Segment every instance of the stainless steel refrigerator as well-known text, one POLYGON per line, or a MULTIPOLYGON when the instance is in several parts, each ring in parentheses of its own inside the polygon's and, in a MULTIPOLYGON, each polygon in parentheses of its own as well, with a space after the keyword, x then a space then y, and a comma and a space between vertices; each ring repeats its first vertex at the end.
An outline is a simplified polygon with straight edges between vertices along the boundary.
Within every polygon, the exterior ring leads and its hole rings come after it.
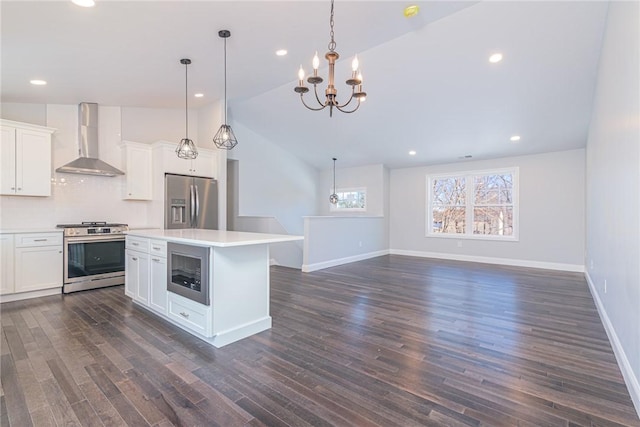
POLYGON ((165 178, 165 229, 172 229, 195 228, 202 229, 218 229, 218 196, 217 181, 212 178, 196 177, 166 173, 165 178))

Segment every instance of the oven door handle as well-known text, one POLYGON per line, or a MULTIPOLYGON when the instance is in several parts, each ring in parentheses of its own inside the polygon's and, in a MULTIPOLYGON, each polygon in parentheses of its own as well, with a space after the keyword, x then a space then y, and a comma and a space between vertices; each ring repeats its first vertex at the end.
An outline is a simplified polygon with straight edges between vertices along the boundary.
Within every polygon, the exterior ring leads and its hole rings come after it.
POLYGON ((64 239, 66 243, 92 243, 104 241, 121 241, 125 240, 125 235, 118 235, 116 236, 108 236, 92 237, 88 238, 84 237, 67 237, 64 239))

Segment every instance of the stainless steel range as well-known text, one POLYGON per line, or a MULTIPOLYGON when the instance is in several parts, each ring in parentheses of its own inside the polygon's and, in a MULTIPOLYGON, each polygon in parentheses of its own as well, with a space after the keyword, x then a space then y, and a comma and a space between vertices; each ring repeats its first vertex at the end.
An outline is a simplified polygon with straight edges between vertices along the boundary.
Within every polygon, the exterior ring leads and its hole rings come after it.
POLYGON ((125 264, 125 233, 128 229, 127 224, 112 224, 105 222, 84 222, 80 224, 61 224, 56 227, 64 229, 64 273, 63 294, 77 291, 124 284, 125 278, 124 268, 125 264))

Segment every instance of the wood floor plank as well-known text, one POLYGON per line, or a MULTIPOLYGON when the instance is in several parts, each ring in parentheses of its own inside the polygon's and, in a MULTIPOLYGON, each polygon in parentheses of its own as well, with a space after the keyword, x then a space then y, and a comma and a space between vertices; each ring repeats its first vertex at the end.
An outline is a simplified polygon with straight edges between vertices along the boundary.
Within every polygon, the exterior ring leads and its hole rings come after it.
POLYGON ((123 294, 122 286, 1 304, 0 425, 43 425, 168 426, 172 425, 241 426, 474 426, 522 427, 561 426, 640 427, 639 421, 583 274, 389 255, 309 273, 282 267, 271 267, 270 310, 273 321, 272 329, 217 349, 137 306, 123 294))

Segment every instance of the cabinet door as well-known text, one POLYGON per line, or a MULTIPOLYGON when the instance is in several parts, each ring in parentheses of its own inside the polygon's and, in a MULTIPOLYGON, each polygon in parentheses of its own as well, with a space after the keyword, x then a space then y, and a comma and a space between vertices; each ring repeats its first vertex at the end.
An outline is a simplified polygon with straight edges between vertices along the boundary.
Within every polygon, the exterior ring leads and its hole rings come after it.
POLYGON ((136 296, 138 287, 139 267, 139 258, 136 252, 126 250, 125 267, 125 295, 133 299, 136 296))
POLYGON ((15 289, 14 284, 14 236, 9 234, 0 235, 0 295, 14 293, 15 289))
POLYGON ((16 155, 16 136, 16 128, 8 127, 3 126, 1 129, 0 156, 0 194, 7 195, 13 195, 16 191, 15 189, 16 185, 15 181, 16 171, 15 167, 16 155))
POLYGON ((23 129, 17 129, 16 134, 16 194, 27 196, 51 196, 51 137, 49 133, 23 129))
POLYGON ((125 263, 125 294, 133 298, 137 301, 145 305, 148 305, 149 295, 149 255, 144 253, 132 251, 127 251, 125 263))
POLYGON ((207 151, 201 151, 196 159, 192 160, 191 167, 193 175, 207 177, 215 177, 217 168, 216 162, 217 160, 215 154, 211 152, 207 151))
POLYGON ((152 160, 151 147, 126 146, 126 190, 125 199, 148 200, 152 200, 152 160))
POLYGON ((149 299, 150 307, 156 311, 166 315, 167 309, 167 262, 166 258, 156 256, 152 256, 150 266, 150 301, 149 299))
POLYGON ((58 287, 62 287, 63 277, 63 252, 61 246, 44 246, 42 247, 25 247, 15 248, 15 292, 22 292, 53 288, 58 287))

